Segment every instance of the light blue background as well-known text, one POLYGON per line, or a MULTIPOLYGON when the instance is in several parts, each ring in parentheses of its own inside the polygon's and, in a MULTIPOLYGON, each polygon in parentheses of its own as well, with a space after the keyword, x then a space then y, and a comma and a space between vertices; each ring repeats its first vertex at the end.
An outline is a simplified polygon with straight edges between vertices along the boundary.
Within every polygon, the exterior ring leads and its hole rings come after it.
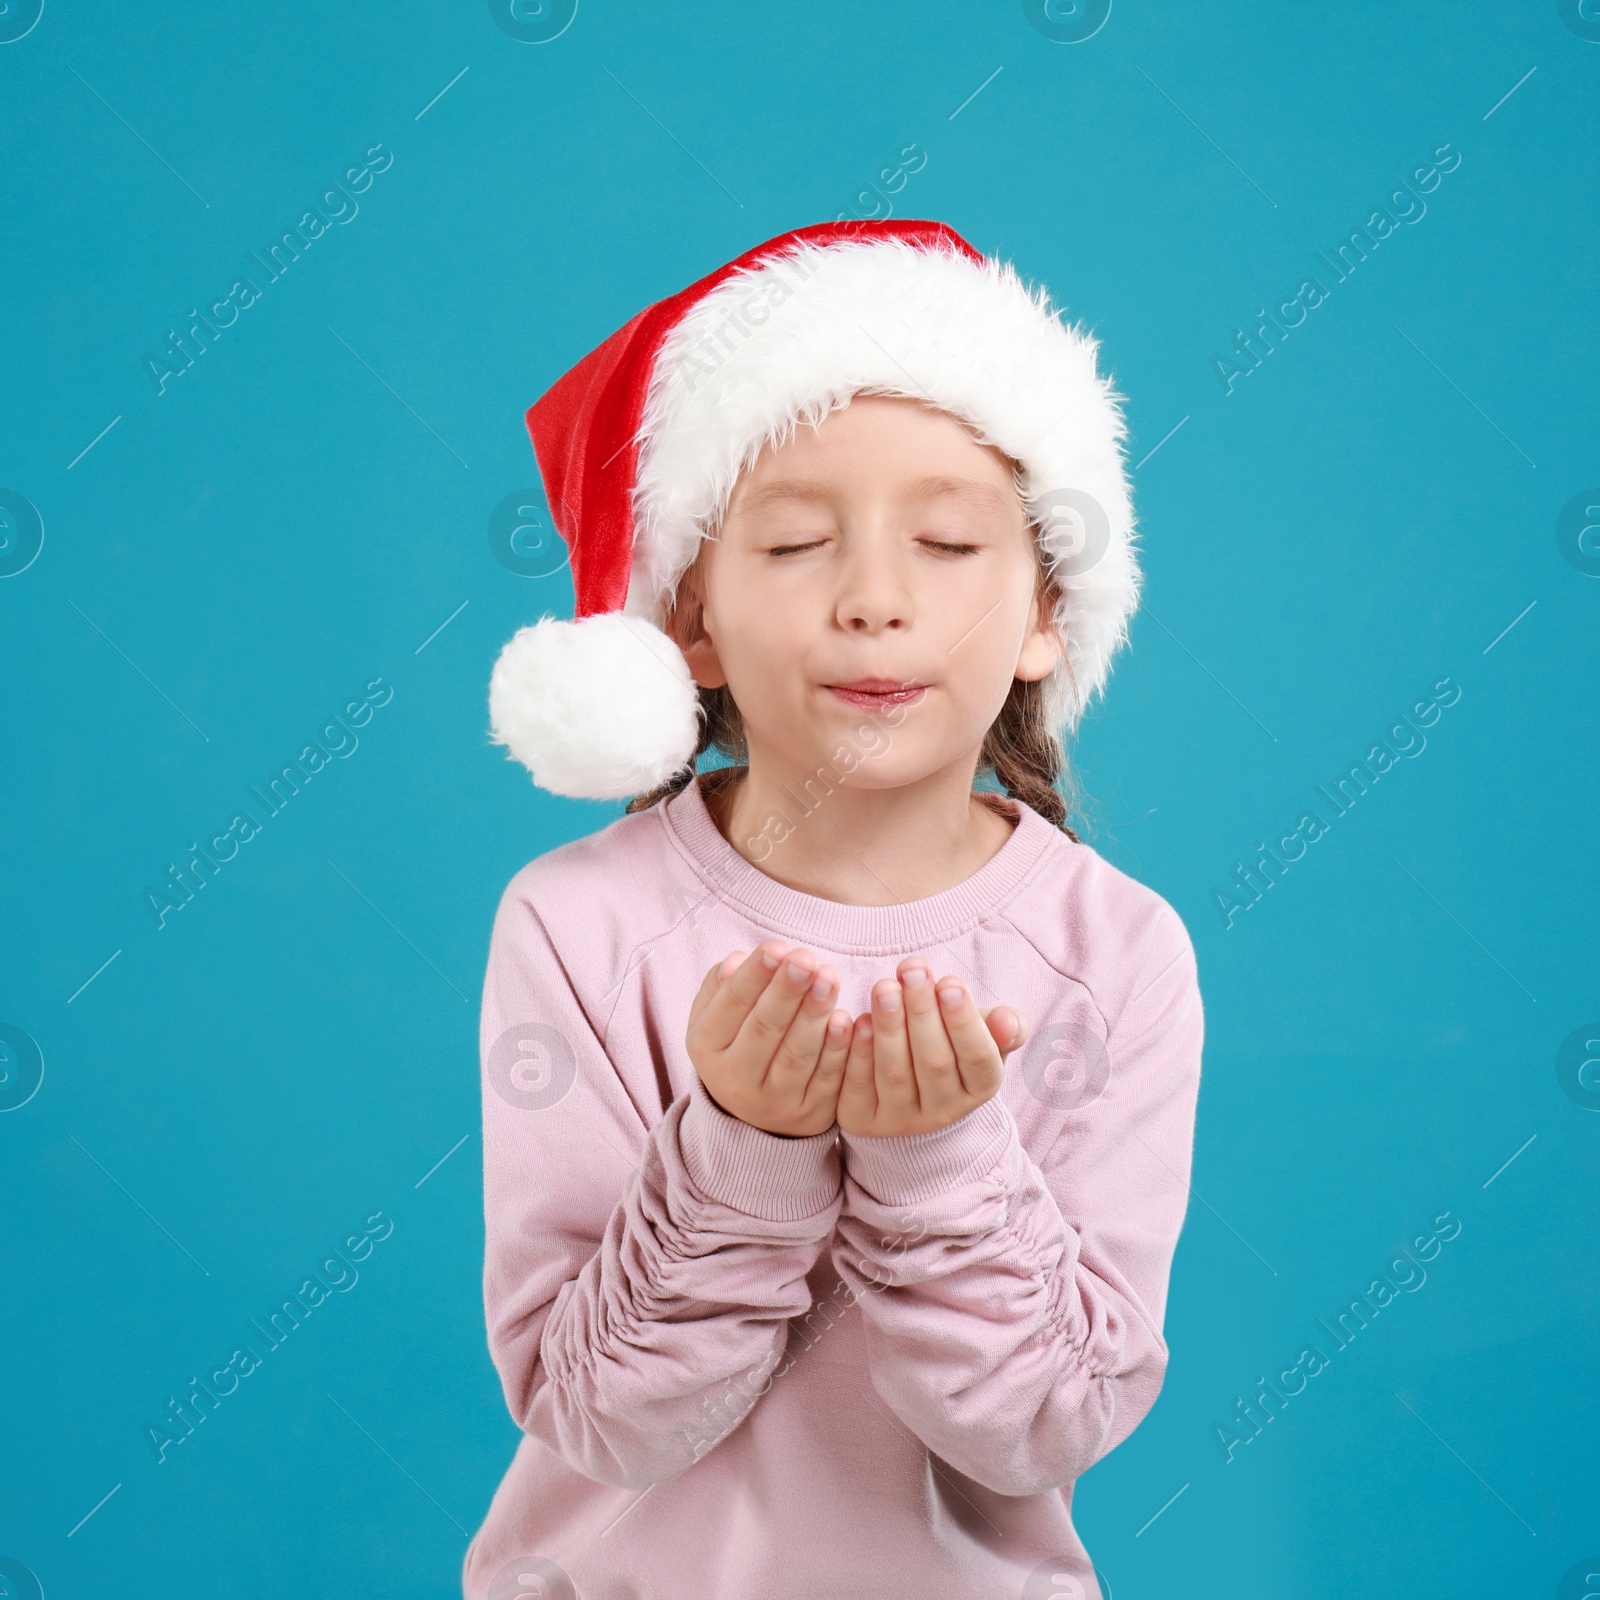
POLYGON ((1600 51, 1545 4, 1117 6, 1092 39, 1055 43, 1014 5, 584 6, 559 39, 519 43, 481 5, 81 8, 51 0, 33 31, 0 49, 5 175, 3 486, 39 509, 43 551, 0 587, 6 875, 0 1016, 43 1049, 39 1091, 0 1120, 6 1270, 0 1554, 35 1572, 46 1594, 446 1596, 517 1440, 484 1345, 476 1008, 495 901, 522 863, 621 810, 543 797, 486 737, 486 682, 498 646, 541 612, 571 616, 570 576, 518 577, 490 553, 490 511, 537 479, 521 413, 567 367, 636 311, 783 229, 835 216, 908 143, 929 157, 894 202, 1014 261, 1096 331, 1129 407, 1149 606, 1076 748, 1100 851, 1173 901, 1196 938, 1208 1024, 1191 1207, 1171 1278, 1168 1382, 1151 1417, 1078 1487, 1078 1524, 1112 1596, 1553 1596, 1571 1564, 1600 1551, 1595 1236, 1600 1120, 1557 1083, 1560 1042, 1600 1014, 1596 981, 1595 694, 1600 583, 1557 549, 1560 508, 1598 483, 1595 282, 1600 51), (1211 893, 1445 675, 1462 698, 1288 875, 1226 929, 1211 893), (338 1294, 159 1465, 144 1428, 376 1211, 395 1226, 338 1294), (1260 1436, 1225 1462, 1211 1429, 1444 1210, 1462 1233, 1260 1436), (380 674, 395 692, 337 760, 158 931, 143 894, 380 674), (378 142, 395 158, 337 226, 158 397, 142 362, 378 142), (1446 141, 1462 163, 1344 284, 1316 264, 1446 141), (1330 297, 1229 395, 1211 360, 1311 272, 1330 297))

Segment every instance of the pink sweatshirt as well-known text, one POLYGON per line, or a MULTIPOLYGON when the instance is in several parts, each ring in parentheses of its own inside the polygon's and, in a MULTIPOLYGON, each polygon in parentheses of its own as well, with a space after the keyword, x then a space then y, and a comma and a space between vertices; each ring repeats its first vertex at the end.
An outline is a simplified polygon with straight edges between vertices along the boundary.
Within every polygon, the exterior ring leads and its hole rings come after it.
POLYGON ((1186 1209, 1203 1028, 1192 943, 1172 907, 1023 805, 996 800, 1017 825, 999 852, 965 882, 925 899, 874 907, 829 901, 786 887, 744 859, 720 834, 698 785, 531 861, 508 884, 493 926, 481 1019, 488 1346, 522 1439, 463 1564, 466 1600, 534 1595, 591 1600, 995 1600, 995 1596, 1100 1596, 1070 1513, 1074 1480, 1130 1434, 1156 1401, 1168 1360, 1162 1330, 1171 1261, 1186 1209), (776 936, 811 948, 843 978, 837 1004, 855 1015, 907 952, 967 978, 981 1006, 1019 1006, 1032 1027, 997 1096, 948 1128, 916 1136, 777 1138, 726 1115, 706 1097, 684 1047, 689 1005, 713 962, 776 936))

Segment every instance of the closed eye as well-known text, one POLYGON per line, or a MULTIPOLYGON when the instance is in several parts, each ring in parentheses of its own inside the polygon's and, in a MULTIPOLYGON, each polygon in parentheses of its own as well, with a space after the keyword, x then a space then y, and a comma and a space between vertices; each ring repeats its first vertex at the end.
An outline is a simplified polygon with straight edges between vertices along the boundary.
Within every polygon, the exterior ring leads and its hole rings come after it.
MULTIPOLYGON (((917 541, 930 548, 952 556, 963 556, 978 553, 982 547, 977 544, 948 542, 924 539, 917 541)), ((805 543, 776 546, 769 549, 768 554, 774 556, 781 556, 817 548, 828 541, 822 540, 805 543)))

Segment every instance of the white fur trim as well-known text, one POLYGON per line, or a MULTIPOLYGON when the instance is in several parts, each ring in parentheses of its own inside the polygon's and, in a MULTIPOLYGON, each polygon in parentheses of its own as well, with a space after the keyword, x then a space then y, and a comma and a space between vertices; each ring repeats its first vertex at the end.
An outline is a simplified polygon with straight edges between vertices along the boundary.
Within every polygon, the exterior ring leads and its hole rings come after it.
POLYGON ((492 673, 489 702, 493 740, 529 769, 536 784, 552 793, 579 798, 616 799, 650 791, 692 761, 699 736, 696 689, 687 663, 676 643, 645 619, 607 612, 573 622, 547 617, 518 631, 502 650, 492 673))
POLYGON ((647 396, 635 497, 635 552, 625 613, 659 622, 703 535, 718 522, 737 478, 770 442, 778 448, 801 420, 815 424, 861 391, 921 397, 964 421, 1022 465, 1028 510, 1065 593, 1055 619, 1065 638, 1068 667, 1059 665, 1045 685, 1051 726, 1071 729, 1105 679, 1139 595, 1133 512, 1123 461, 1122 397, 1097 370, 1098 341, 1053 313, 1047 294, 1024 287, 1011 265, 892 240, 821 247, 805 243, 752 271, 737 273, 697 304, 666 337, 647 396))

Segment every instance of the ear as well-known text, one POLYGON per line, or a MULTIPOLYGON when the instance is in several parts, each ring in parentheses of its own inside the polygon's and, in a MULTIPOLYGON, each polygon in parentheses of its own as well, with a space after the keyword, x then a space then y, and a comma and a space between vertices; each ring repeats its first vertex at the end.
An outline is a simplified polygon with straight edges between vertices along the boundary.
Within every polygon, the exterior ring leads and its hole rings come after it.
POLYGON ((714 642, 708 633, 704 612, 701 565, 697 560, 682 576, 667 622, 666 630, 679 646, 688 664, 692 678, 699 687, 714 688, 726 685, 728 681, 714 642))
POLYGON ((1064 654, 1063 642, 1053 617, 1058 591, 1053 583, 1042 583, 1036 590, 1030 629, 1022 644, 1014 676, 1022 681, 1038 681, 1048 677, 1064 654))

